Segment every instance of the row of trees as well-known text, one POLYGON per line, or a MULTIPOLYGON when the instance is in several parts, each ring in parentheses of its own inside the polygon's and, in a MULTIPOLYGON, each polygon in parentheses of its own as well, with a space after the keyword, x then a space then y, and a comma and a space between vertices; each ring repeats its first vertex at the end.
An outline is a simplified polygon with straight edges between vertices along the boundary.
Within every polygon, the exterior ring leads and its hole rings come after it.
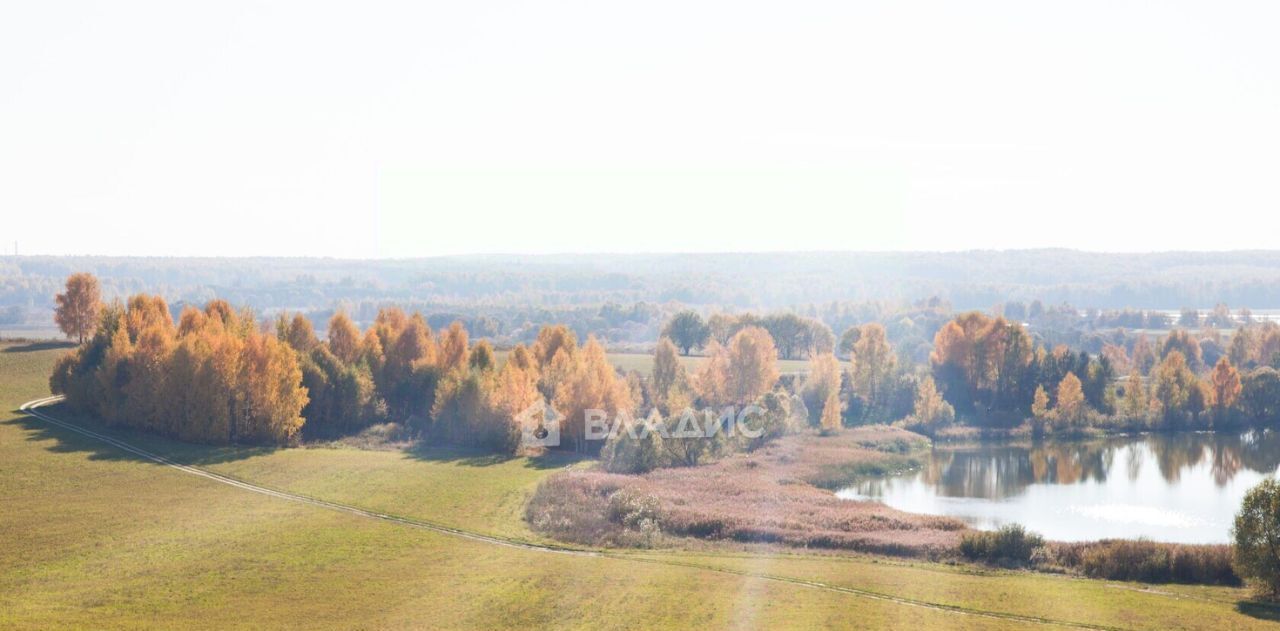
POLYGON ((687 310, 678 313, 669 320, 662 330, 662 336, 671 340, 686 356, 691 350, 705 348, 711 341, 723 346, 741 330, 752 327, 761 328, 769 334, 780 357, 784 359, 798 359, 832 352, 835 346, 835 338, 830 328, 818 320, 802 317, 792 313, 781 313, 761 317, 750 313, 739 314, 715 313, 705 320, 695 311, 687 310))
MULTIPOLYGON (((54 391, 65 394, 70 404, 116 424, 155 430, 187 440, 215 443, 243 442, 289 444, 305 433, 312 437, 340 436, 386 420, 403 421, 412 432, 434 441, 482 445, 509 451, 517 448, 520 415, 546 401, 564 418, 561 434, 567 447, 590 451, 584 435, 586 410, 604 410, 611 419, 633 415, 646 404, 673 416, 690 405, 742 405, 759 400, 778 383, 777 350, 764 328, 741 327, 722 345, 713 340, 707 347, 708 361, 693 375, 687 374, 669 340, 657 349, 653 379, 642 380, 638 373, 622 376, 608 363, 603 346, 592 337, 580 347, 573 332, 563 326, 544 326, 531 346, 516 345, 501 364, 487 341, 471 345, 467 330, 458 322, 435 335, 423 317, 395 308, 382 309, 363 334, 343 312, 332 316, 324 339, 319 339, 307 317, 281 315, 272 326, 259 321, 249 309, 238 311, 223 301, 212 301, 202 309, 184 307, 175 323, 163 298, 136 294, 125 304, 100 305, 93 277, 79 274, 68 281, 65 319, 86 342, 61 360, 50 381, 54 391)), ((682 460, 699 458, 691 442, 682 460)))
POLYGON ((947 399, 966 420, 979 425, 1014 426, 1029 418, 1039 425, 1066 428, 1100 424, 1170 428, 1205 428, 1229 424, 1273 422, 1280 407, 1280 372, 1262 362, 1280 351, 1280 327, 1268 322, 1239 328, 1233 335, 1230 353, 1219 355, 1211 365, 1204 360, 1204 342, 1217 332, 1206 332, 1198 338, 1186 330, 1173 330, 1155 345, 1145 336, 1137 336, 1130 351, 1119 345, 1108 345, 1096 356, 1060 345, 1050 350, 1032 340, 1022 324, 972 311, 950 321, 937 333, 930 366, 947 399), (1127 377, 1120 378, 1116 366, 1129 369, 1127 377), (1249 367, 1242 374, 1237 365, 1249 367))
MULTIPOLYGON (((322 340, 306 317, 281 315, 271 327, 221 301, 183 309, 175 324, 163 299, 142 294, 102 309, 92 276, 77 274, 57 301, 68 332, 87 341, 55 371, 52 385, 75 405, 115 423, 144 427, 203 442, 293 442, 299 437, 340 437, 381 421, 403 422, 411 432, 433 441, 480 445, 510 451, 518 446, 521 413, 547 403, 566 421, 561 429, 565 445, 585 452, 599 447, 585 441, 585 411, 603 409, 613 420, 656 408, 664 423, 677 421, 687 407, 718 408, 759 403, 772 393, 785 399, 772 402, 779 418, 769 422, 775 435, 799 417, 830 432, 846 424, 898 421, 930 431, 957 418, 989 426, 1013 426, 1026 421, 1063 428, 1105 423, 1167 427, 1196 427, 1271 420, 1280 408, 1280 373, 1263 362, 1280 356, 1280 326, 1266 322, 1240 328, 1210 370, 1204 366, 1205 331, 1198 337, 1177 329, 1154 345, 1140 335, 1131 346, 1109 345, 1095 356, 1060 345, 1049 351, 1017 322, 972 311, 948 321, 936 333, 927 373, 900 359, 884 326, 875 323, 849 328, 839 343, 850 358, 846 370, 836 358, 829 330, 797 316, 716 315, 704 323, 693 311, 676 316, 656 349, 652 378, 615 371, 595 338, 582 345, 566 326, 544 326, 530 346, 516 345, 502 363, 487 341, 472 345, 466 328, 456 322, 436 334, 421 314, 384 307, 364 333, 343 313, 334 313, 322 340), (780 348, 766 324, 808 347, 810 369, 804 380, 778 393, 780 348), (678 355, 695 340, 707 357, 691 375, 678 355), (1118 381, 1116 366, 1128 367, 1130 375, 1118 381)), ((696 462, 705 446, 673 442, 665 452, 684 451, 676 462, 696 462)))

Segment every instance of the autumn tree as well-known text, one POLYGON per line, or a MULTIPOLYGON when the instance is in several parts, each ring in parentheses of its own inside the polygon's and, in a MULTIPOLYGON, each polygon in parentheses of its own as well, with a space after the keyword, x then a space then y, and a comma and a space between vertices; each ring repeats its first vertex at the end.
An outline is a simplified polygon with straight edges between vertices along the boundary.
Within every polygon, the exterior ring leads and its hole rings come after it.
POLYGON ((1239 373, 1227 357, 1221 357, 1210 374, 1210 380, 1215 417, 1219 422, 1226 419, 1229 412, 1235 405, 1242 390, 1242 383, 1239 373))
POLYGON ((358 359, 360 344, 360 332, 350 318, 343 311, 338 311, 329 319, 327 337, 329 349, 339 360, 347 364, 354 363, 358 359))
POLYGON ((542 326, 533 347, 532 352, 537 361, 539 366, 546 367, 551 363, 557 354, 563 351, 571 357, 577 351, 577 340, 575 334, 567 327, 563 325, 542 326))
POLYGON ((729 404, 746 405, 770 390, 777 381, 779 374, 777 366, 778 353, 769 334, 761 327, 747 327, 734 335, 727 350, 727 365, 728 371, 725 376, 726 392, 729 404))
POLYGON ((1101 357, 1105 357, 1115 370, 1121 372, 1126 372, 1131 368, 1131 364, 1129 356, 1124 346, 1116 344, 1105 343, 1100 354, 1101 357))
POLYGON ((1122 410, 1125 417, 1132 421, 1145 419, 1149 406, 1146 394, 1146 388, 1139 372, 1136 367, 1127 377, 1125 383, 1122 410))
POLYGON ((1166 425, 1178 425, 1184 422, 1189 412, 1194 390, 1199 390, 1198 381, 1194 373, 1188 368, 1186 360, 1180 351, 1172 350, 1165 357, 1153 375, 1152 396, 1160 412, 1160 421, 1166 425))
POLYGON ((498 370, 491 398, 491 405, 498 415, 510 422, 514 423, 518 415, 539 401, 541 397, 537 389, 537 379, 535 370, 532 366, 509 360, 498 370))
POLYGON ((1088 409, 1080 380, 1072 373, 1068 373, 1059 384, 1057 393, 1054 417, 1060 426, 1076 427, 1086 424, 1088 409))
POLYGON ((1139 334, 1134 342, 1131 354, 1131 361, 1134 367, 1143 375, 1148 374, 1155 364, 1156 360, 1155 352, 1146 334, 1139 334))
POLYGON ((83 344, 93 333, 99 321, 99 317, 102 307, 98 279, 90 273, 74 273, 67 279, 64 293, 56 294, 55 320, 61 330, 70 338, 76 338, 78 343, 83 344))
POLYGON ((852 386, 854 394, 862 398, 867 409, 873 414, 882 409, 885 402, 885 391, 896 367, 896 358, 888 341, 884 327, 877 323, 863 325, 858 341, 854 344, 851 363, 852 386))
POLYGON ((841 405, 838 393, 838 389, 830 392, 824 401, 820 418, 820 423, 823 433, 829 434, 837 432, 841 429, 841 405))
MULTIPOLYGON (((303 354, 308 353, 319 344, 316 334, 310 320, 300 313, 296 314, 283 325, 283 334, 279 337, 297 352, 303 354)), ((285 316, 281 314, 281 323, 285 322, 285 316)))
POLYGON ((825 413, 827 402, 834 391, 838 399, 841 386, 841 377, 840 364, 833 354, 828 353, 817 356, 811 360, 809 372, 801 389, 801 395, 808 409, 816 412, 825 413))
POLYGON ((941 328, 935 336, 931 362, 935 376, 942 385, 947 398, 959 409, 973 411, 979 407, 1000 409, 1025 406, 1021 396, 1014 396, 1031 385, 1020 372, 1025 371, 1032 358, 1030 343, 1020 325, 1000 318, 992 318, 980 312, 969 312, 956 317, 941 328))
POLYGON ((1202 353, 1199 342, 1186 330, 1174 329, 1165 339, 1161 348, 1161 359, 1167 358, 1170 353, 1177 352, 1181 354, 1187 367, 1194 372, 1202 365, 1202 353))
POLYGON ((301 371, 296 360, 296 355, 288 345, 272 336, 252 336, 246 340, 241 368, 240 400, 238 407, 240 414, 235 423, 234 439, 281 444, 289 444, 295 440, 304 422, 301 413, 308 400, 306 389, 301 386, 301 371))
POLYGON ((131 338, 136 344, 144 330, 151 328, 161 329, 167 335, 173 330, 174 324, 167 303, 162 297, 144 294, 137 294, 129 297, 124 317, 124 323, 131 338))
POLYGON ((1049 419, 1050 413, 1050 404, 1048 395, 1043 385, 1038 385, 1035 391, 1031 408, 1031 414, 1033 419, 1037 421, 1042 422, 1049 419))
POLYGON ((1275 367, 1280 367, 1280 326, 1273 322, 1266 322, 1261 328, 1257 336, 1255 362, 1260 365, 1275 367))
POLYGON ((714 406, 724 405, 729 402, 728 385, 729 361, 727 349, 717 341, 711 340, 706 349, 706 359, 697 370, 692 380, 697 396, 705 405, 714 406))
POLYGON ((385 360, 379 373, 381 377, 378 384, 392 414, 399 419, 420 423, 424 421, 434 401, 434 389, 439 380, 438 351, 429 327, 420 314, 416 313, 410 317, 402 319, 395 316, 384 325, 375 323, 375 327, 386 326, 384 334, 390 342, 385 351, 385 360), (402 327, 397 331, 396 326, 402 327))
POLYGON ((615 422, 621 412, 631 414, 633 406, 628 389, 607 359, 603 346, 593 337, 589 337, 587 343, 575 355, 564 379, 559 385, 554 398, 554 406, 562 417, 561 437, 574 446, 575 451, 586 452, 591 448, 585 441, 586 421, 590 410, 604 414, 609 423, 615 422))
POLYGON ((655 350, 653 367, 650 385, 654 405, 665 415, 676 414, 691 404, 692 394, 688 376, 677 355, 677 350, 672 340, 664 337, 660 339, 655 350))
POLYGON ((746 327, 733 336, 728 347, 722 347, 713 340, 707 347, 707 359, 698 370, 693 380, 695 389, 702 403, 709 406, 746 405, 771 389, 778 379, 777 352, 768 333, 759 327, 746 327))
POLYGON ((454 321, 440 336, 438 363, 442 371, 448 372, 469 368, 469 338, 468 333, 460 321, 454 321))
POLYGON ((524 344, 517 344, 510 352, 508 356, 507 362, 514 363, 523 370, 532 370, 536 375, 537 365, 537 361, 532 352, 524 344))
POLYGON ((926 433, 931 434, 938 429, 953 422, 955 417, 954 410, 951 405, 944 400, 932 377, 926 375, 922 378, 917 386, 912 415, 907 419, 906 426, 911 429, 918 429, 926 433))

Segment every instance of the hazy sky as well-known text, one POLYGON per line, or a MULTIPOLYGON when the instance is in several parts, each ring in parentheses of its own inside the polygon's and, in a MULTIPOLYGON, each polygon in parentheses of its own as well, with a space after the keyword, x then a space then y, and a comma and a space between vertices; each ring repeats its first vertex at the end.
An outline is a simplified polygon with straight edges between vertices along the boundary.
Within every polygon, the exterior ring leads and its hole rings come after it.
POLYGON ((7 2, 0 12, 0 250, 56 254, 414 256, 483 252, 967 249, 1059 246, 1098 250, 1280 248, 1280 6, 1277 2, 785 2, 596 2, 254 2, 7 2))

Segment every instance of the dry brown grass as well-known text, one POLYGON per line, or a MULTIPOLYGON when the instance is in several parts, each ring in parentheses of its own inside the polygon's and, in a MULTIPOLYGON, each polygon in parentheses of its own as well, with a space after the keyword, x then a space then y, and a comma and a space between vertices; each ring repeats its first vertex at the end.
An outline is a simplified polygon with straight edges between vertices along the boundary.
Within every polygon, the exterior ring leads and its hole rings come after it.
POLYGON ((904 513, 878 503, 843 500, 813 483, 836 487, 842 476, 894 468, 911 462, 904 454, 921 445, 919 435, 883 425, 851 429, 831 438, 809 433, 786 437, 754 452, 734 455, 713 464, 697 467, 663 469, 637 476, 611 474, 596 470, 565 471, 546 480, 528 506, 527 517, 537 531, 572 542, 613 545, 649 545, 656 542, 653 532, 640 532, 622 525, 628 514, 618 506, 638 505, 637 498, 651 499, 656 508, 656 520, 664 535, 726 541, 864 551, 886 554, 935 557, 952 554, 965 526, 957 519, 904 513))
POLYGON ((1103 540, 1095 542, 1067 543, 1053 543, 1048 546, 1048 556, 1050 564, 1094 578, 1161 583, 1240 585, 1242 581, 1233 571, 1231 546, 1224 544, 1177 544, 1138 540, 1103 540))

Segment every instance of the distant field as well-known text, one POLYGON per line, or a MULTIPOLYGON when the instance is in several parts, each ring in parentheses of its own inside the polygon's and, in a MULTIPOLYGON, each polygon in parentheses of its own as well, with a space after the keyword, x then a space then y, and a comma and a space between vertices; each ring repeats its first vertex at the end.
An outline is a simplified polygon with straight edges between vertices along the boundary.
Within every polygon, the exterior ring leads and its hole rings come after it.
MULTIPOLYGON (((859 556, 661 551, 635 551, 585 557, 514 548, 424 531, 247 492, 154 464, 15 412, 0 415, 0 628, 385 628, 389 627, 480 628, 806 628, 1002 629, 1035 627, 1022 618, 1045 618, 1101 628, 1265 628, 1276 611, 1240 604, 1247 594, 1239 589, 1125 584, 859 556)), ((497 458, 469 451, 429 450, 422 453, 328 449, 208 448, 125 432, 111 433, 148 449, 258 484, 509 538, 538 541, 521 520, 522 504, 539 480, 572 459, 497 458)), ((0 346, 0 402, 8 411, 47 392, 47 373, 61 348, 0 346)))

